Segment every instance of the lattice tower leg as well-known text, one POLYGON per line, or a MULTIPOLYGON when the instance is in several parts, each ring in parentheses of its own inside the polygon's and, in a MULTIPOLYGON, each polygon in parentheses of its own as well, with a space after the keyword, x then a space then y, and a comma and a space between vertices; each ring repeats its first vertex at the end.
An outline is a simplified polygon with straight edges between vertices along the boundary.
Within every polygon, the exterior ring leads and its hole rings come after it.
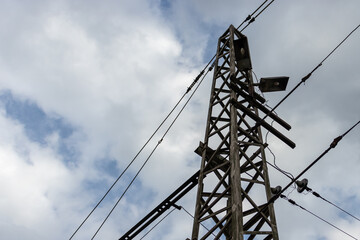
POLYGON ((254 115, 258 116, 258 111, 254 104, 260 96, 253 91, 252 70, 239 68, 239 60, 235 53, 235 41, 247 38, 231 26, 219 39, 212 86, 204 144, 202 142, 196 152, 202 155, 192 235, 192 240, 205 239, 231 239, 235 240, 255 239, 278 240, 278 235, 273 204, 265 205, 271 197, 271 191, 264 150, 266 146, 263 142, 260 127, 254 119, 254 115))

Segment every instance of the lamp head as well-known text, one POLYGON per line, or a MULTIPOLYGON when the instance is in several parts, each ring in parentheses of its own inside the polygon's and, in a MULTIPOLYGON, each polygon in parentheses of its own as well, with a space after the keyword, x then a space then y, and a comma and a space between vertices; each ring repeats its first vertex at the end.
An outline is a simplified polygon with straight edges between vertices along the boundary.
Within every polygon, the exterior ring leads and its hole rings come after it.
POLYGON ((283 76, 279 76, 281 77, 273 77, 261 78, 260 81, 259 87, 262 92, 263 92, 284 91, 286 88, 289 78, 290 77, 283 76))
POLYGON ((247 38, 246 36, 241 34, 239 39, 233 41, 234 45, 235 57, 237 64, 237 66, 240 71, 244 71, 252 69, 251 63, 250 52, 248 43, 247 38))

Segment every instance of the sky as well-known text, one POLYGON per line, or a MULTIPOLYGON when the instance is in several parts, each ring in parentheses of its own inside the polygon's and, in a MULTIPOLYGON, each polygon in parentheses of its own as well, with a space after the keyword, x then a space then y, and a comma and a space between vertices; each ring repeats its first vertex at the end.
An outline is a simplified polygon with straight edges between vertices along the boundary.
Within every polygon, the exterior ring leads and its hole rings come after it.
MULTIPOLYGON (((262 1, 169 0, 49 1, 0 0, 0 192, 0 239, 68 239, 169 112, 216 51, 217 38, 232 24, 237 27, 262 1)), ((267 93, 268 106, 273 106, 322 60, 342 39, 360 23, 360 2, 356 0, 283 1, 276 0, 243 33, 248 37, 253 69, 257 77, 290 76, 287 92, 267 93)), ((267 140, 279 166, 295 175, 299 173, 328 147, 334 138, 342 134, 360 119, 360 30, 358 30, 303 84, 275 111, 293 128, 284 134, 297 144, 297 148, 291 149, 270 134, 267 140)), ((97 235, 95 239, 118 239, 140 219, 199 169, 201 160, 194 152, 204 135, 212 75, 209 74, 136 180, 97 235)), ((320 161, 304 175, 309 181, 309 187, 359 218, 360 211, 360 127, 357 127, 320 161)), ((351 238, 280 198, 274 204, 280 239, 295 239, 334 240, 351 238)), ((79 231, 73 239, 90 239, 136 172, 160 139, 166 129, 161 129, 104 201, 79 231)), ((360 239, 360 222, 310 194, 299 194, 296 190, 286 192, 287 196, 355 237, 360 239)), ((184 211, 176 210, 144 239, 185 239, 191 236, 192 220, 184 211)), ((192 191, 177 203, 193 214, 195 204, 195 191, 192 191)), ((289 180, 277 171, 269 168, 271 186, 287 185, 289 180)), ((267 161, 274 162, 273 156, 267 151, 267 161)))

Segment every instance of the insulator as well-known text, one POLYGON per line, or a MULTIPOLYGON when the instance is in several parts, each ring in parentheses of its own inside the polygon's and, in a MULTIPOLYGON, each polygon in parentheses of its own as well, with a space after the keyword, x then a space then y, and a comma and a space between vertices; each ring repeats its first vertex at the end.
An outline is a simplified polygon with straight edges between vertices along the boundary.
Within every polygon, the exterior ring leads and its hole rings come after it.
POLYGON ((280 193, 282 189, 282 187, 280 186, 278 186, 274 188, 271 188, 271 193, 274 195, 276 195, 280 193))
POLYGON ((305 177, 304 179, 300 181, 296 181, 297 186, 298 186, 297 190, 300 194, 301 193, 305 190, 307 189, 308 181, 305 177))

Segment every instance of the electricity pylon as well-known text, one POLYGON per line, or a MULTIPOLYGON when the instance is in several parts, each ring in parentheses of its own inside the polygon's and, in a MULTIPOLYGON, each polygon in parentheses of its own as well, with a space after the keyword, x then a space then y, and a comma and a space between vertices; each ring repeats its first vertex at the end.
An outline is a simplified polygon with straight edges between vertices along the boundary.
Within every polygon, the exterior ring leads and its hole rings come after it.
MULTIPOLYGON (((268 145, 262 141, 261 127, 265 128, 291 147, 295 147, 295 144, 262 119, 261 115, 271 118, 289 131, 290 126, 264 106, 265 99, 255 92, 252 77, 251 62, 247 38, 231 25, 227 31, 219 38, 212 85, 204 143, 200 144, 196 151, 202 157, 193 226, 192 240, 215 239, 230 239, 234 240, 257 239, 279 239, 278 234, 273 204, 268 202, 272 195, 264 150, 268 145)), ((280 84, 276 81, 274 87, 280 84)))

